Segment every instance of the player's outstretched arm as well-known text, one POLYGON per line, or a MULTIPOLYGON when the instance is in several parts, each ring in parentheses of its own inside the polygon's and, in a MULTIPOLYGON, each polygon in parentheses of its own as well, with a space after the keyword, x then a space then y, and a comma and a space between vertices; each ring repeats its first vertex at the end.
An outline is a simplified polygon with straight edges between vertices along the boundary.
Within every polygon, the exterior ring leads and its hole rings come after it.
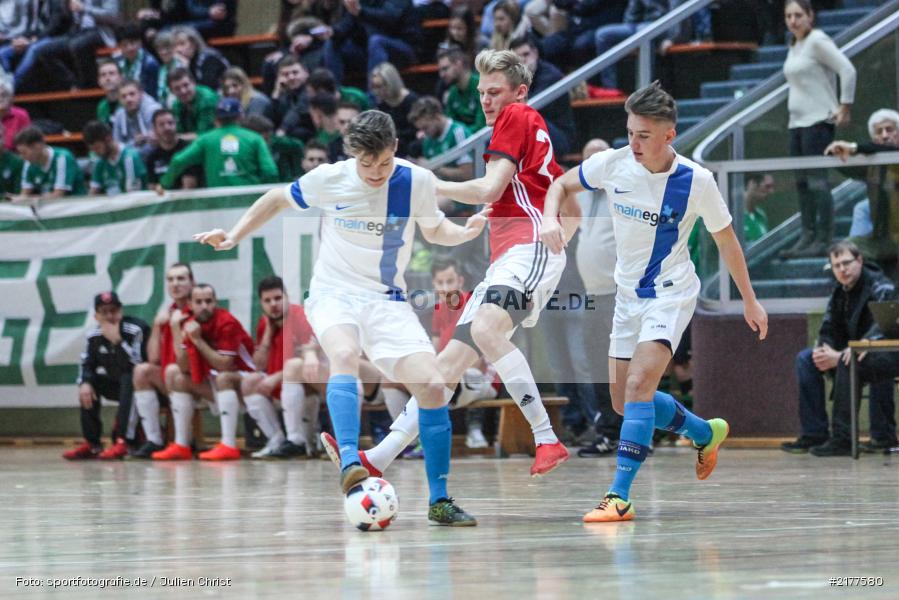
POLYGON ((510 183, 516 171, 516 165, 511 160, 504 158, 493 158, 487 163, 485 175, 479 178, 463 182, 437 181, 437 192, 439 196, 450 198, 461 203, 474 205, 489 204, 499 199, 503 192, 510 183))
POLYGON ((446 246, 456 246, 478 237, 483 230, 487 222, 487 217, 492 210, 489 206, 468 218, 464 226, 459 226, 447 219, 443 219, 438 226, 431 228, 420 227, 424 238, 431 243, 446 246))
POLYGON ((743 252, 735 233, 732 224, 712 234, 720 255, 723 259, 731 276, 736 284, 744 303, 744 317, 751 329, 758 332, 760 341, 767 337, 768 323, 768 317, 765 310, 758 301, 753 290, 743 252))
POLYGON ((579 167, 575 167, 564 174, 553 182, 548 189, 543 210, 543 220, 540 231, 541 240, 552 253, 559 254, 566 246, 576 230, 580 220, 580 210, 574 195, 584 189, 579 176, 579 167), (560 223, 558 217, 561 212, 565 218, 565 227, 560 223))
POLYGON ((253 204, 228 233, 220 228, 196 234, 192 237, 202 244, 209 244, 217 250, 229 250, 238 245, 241 240, 277 215, 280 211, 289 206, 289 200, 285 195, 283 186, 279 186, 268 191, 253 204))

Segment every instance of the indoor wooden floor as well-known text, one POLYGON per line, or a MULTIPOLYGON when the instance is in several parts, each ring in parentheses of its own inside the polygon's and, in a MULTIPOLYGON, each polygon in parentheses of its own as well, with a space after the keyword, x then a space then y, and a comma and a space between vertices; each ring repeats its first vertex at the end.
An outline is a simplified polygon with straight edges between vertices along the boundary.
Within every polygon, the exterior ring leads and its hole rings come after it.
POLYGON ((400 518, 384 533, 360 533, 345 523, 333 465, 325 461, 158 464, 144 462, 66 463, 57 449, 0 449, 0 597, 80 598, 312 598, 324 600, 367 598, 462 598, 473 600, 500 598, 654 599, 719 598, 878 598, 899 599, 899 460, 887 465, 881 456, 865 456, 859 461, 790 456, 775 450, 724 450, 717 470, 708 482, 695 481, 692 451, 664 447, 644 465, 633 491, 638 520, 631 523, 584 526, 579 519, 606 488, 614 471, 614 459, 573 459, 542 481, 528 478, 528 458, 501 460, 478 458, 455 461, 450 487, 462 506, 479 518, 480 526, 469 529, 429 528, 425 519, 425 485, 422 462, 400 461, 386 474, 401 496, 400 518), (153 588, 48 587, 53 578, 157 578, 153 588), (882 577, 883 587, 832 589, 830 577, 882 577), (37 578, 43 586, 26 587, 15 578, 37 578), (200 586, 215 578, 230 578, 230 585, 200 586))

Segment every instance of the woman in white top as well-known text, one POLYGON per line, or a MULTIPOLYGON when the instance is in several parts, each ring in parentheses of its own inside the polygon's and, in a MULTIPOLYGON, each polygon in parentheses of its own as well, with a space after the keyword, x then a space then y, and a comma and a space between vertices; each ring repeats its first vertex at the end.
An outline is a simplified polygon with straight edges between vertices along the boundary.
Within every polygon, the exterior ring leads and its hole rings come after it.
MULTIPOLYGON (((809 0, 788 0, 785 6, 785 23, 793 37, 784 66, 784 73, 789 86, 788 104, 790 139, 790 155, 795 156, 821 155, 833 139, 835 127, 849 124, 850 108, 854 98, 856 79, 856 70, 850 61, 824 32, 813 28, 814 14, 809 0), (839 99, 836 77, 840 78, 839 99)), ((824 255, 833 237, 833 200, 825 171, 803 171, 796 174, 802 225, 802 234, 797 244, 782 253, 785 258, 824 255)))

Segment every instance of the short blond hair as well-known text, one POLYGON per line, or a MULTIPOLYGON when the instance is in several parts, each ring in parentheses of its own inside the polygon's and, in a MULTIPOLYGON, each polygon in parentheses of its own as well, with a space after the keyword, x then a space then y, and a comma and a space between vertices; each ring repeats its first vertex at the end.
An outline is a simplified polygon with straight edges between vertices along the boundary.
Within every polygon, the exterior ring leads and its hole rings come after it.
POLYGON ((522 84, 530 87, 532 80, 532 75, 530 71, 517 54, 510 50, 497 50, 485 49, 478 54, 475 60, 475 66, 480 75, 486 75, 495 72, 502 72, 514 89, 522 84))

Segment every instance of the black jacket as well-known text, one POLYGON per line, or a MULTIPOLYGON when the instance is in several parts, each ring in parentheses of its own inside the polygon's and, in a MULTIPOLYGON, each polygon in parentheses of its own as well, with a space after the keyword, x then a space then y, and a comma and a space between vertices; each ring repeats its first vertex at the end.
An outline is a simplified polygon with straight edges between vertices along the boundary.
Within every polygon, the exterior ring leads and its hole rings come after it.
POLYGON ((150 329, 144 321, 126 316, 120 322, 121 344, 114 345, 102 335, 101 330, 97 327, 88 333, 85 350, 81 356, 81 364, 77 383, 93 383, 99 376, 117 381, 124 375, 132 372, 135 365, 146 361, 146 345, 150 329))
POLYGON ((865 265, 859 280, 851 290, 847 291, 838 284, 830 297, 819 332, 819 343, 827 344, 836 350, 844 350, 850 341, 862 339, 876 339, 883 338, 883 334, 877 325, 867 305, 869 301, 883 301, 892 300, 895 295, 895 285, 876 267, 865 265))
POLYGON ((389 37, 403 40, 411 46, 417 48, 421 40, 420 17, 411 0, 360 0, 361 10, 358 16, 354 16, 346 11, 340 21, 333 26, 333 37, 337 42, 349 37, 360 43, 364 42, 373 35, 384 35, 389 37))
MULTIPOLYGON (((540 109, 540 113, 546 121, 557 129, 555 133, 564 135, 564 140, 553 139, 553 143, 557 156, 565 154, 571 151, 576 139, 576 127, 569 97, 567 93, 540 109)), ((565 75, 553 64, 541 59, 537 62, 537 68, 533 76, 533 80, 529 90, 529 96, 533 97, 562 79, 565 75)))

